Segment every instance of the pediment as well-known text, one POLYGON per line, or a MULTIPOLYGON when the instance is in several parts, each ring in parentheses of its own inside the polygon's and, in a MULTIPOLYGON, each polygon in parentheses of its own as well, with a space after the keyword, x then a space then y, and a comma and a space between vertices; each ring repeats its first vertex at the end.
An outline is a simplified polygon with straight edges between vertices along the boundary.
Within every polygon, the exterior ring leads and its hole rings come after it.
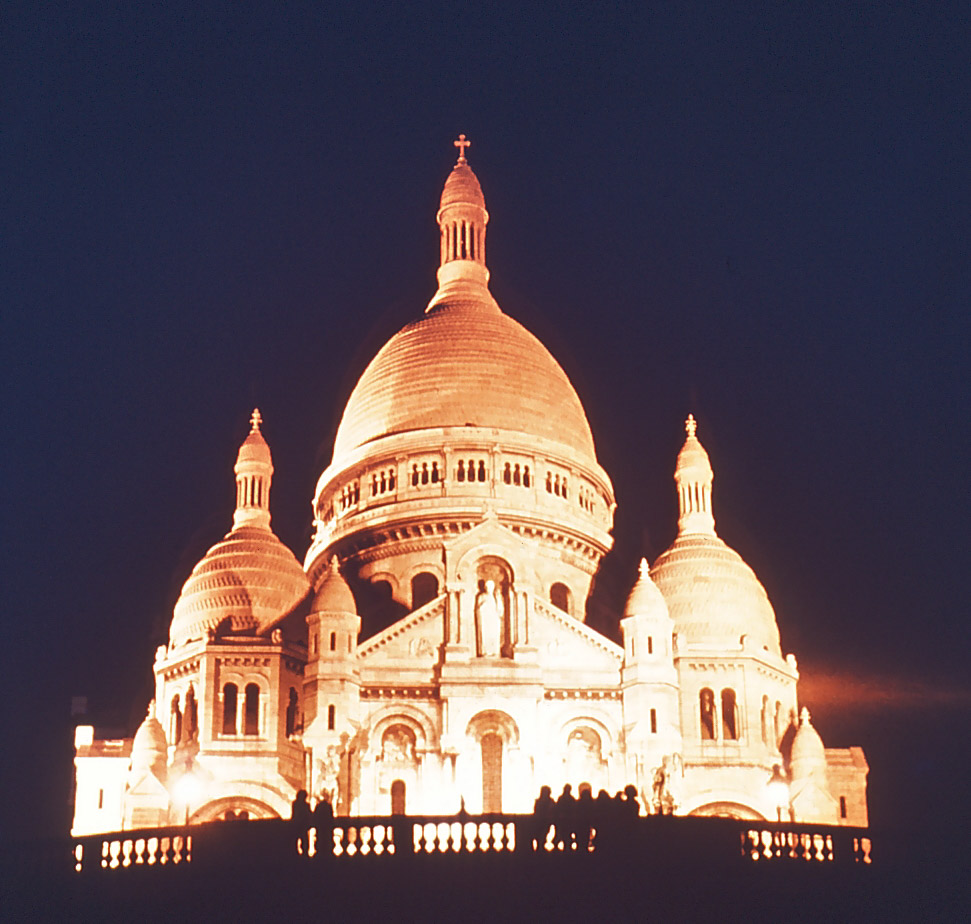
POLYGON ((562 611, 538 599, 534 599, 529 628, 529 644, 538 650, 538 660, 544 671, 589 671, 618 673, 623 660, 623 649, 599 633, 562 611))
POLYGON ((434 600, 410 614, 361 644, 358 650, 359 660, 364 667, 406 663, 409 668, 433 667, 439 660, 439 649, 444 637, 446 595, 442 594, 434 600))

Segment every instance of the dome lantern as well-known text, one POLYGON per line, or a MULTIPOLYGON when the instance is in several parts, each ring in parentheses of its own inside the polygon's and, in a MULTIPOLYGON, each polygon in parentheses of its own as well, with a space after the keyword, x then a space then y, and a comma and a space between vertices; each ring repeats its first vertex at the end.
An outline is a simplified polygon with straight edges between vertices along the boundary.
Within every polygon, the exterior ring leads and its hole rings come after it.
POLYGON ((679 508, 679 535, 696 533, 716 536, 712 505, 712 491, 713 473, 708 455, 696 436, 697 424, 691 413, 685 421, 686 439, 678 456, 674 478, 678 488, 679 508))
POLYGON ((260 431, 262 419, 259 409, 254 408, 251 418, 251 430, 240 447, 234 469, 236 477, 236 507, 233 520, 233 527, 249 526, 270 529, 269 495, 273 471, 272 459, 269 447, 260 431))
POLYGON ((489 217, 478 178, 469 166, 464 153, 471 144, 462 133, 454 143, 459 151, 459 157, 444 185, 437 218, 440 229, 440 265, 437 275, 439 288, 425 311, 431 311, 443 302, 452 300, 455 296, 482 302, 481 306, 495 311, 499 310, 488 291, 489 274, 485 260, 486 227, 489 217))

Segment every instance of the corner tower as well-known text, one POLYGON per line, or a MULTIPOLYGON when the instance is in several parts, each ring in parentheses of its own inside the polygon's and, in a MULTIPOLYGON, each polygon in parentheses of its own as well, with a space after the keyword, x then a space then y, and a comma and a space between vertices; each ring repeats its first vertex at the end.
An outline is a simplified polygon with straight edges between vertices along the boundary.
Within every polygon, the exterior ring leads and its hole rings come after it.
MULTIPOLYGON (((538 339, 502 311, 490 292, 485 240, 489 216, 480 184, 465 156, 469 141, 459 136, 459 156, 444 185, 437 216, 441 234, 437 290, 422 315, 391 338, 365 370, 349 399, 336 436, 332 462, 319 478, 314 498, 315 535, 305 562, 315 586, 323 581, 330 555, 336 555, 360 605, 364 635, 449 592, 449 642, 472 647, 470 605, 487 580, 492 580, 511 613, 526 606, 524 595, 536 597, 582 621, 591 583, 602 556, 610 549, 614 502, 611 481, 597 461, 592 434, 581 404, 566 374, 538 339), (464 537, 488 522, 489 541, 467 543, 464 537)), ((527 629, 512 615, 503 635, 504 652, 525 641, 527 629)))

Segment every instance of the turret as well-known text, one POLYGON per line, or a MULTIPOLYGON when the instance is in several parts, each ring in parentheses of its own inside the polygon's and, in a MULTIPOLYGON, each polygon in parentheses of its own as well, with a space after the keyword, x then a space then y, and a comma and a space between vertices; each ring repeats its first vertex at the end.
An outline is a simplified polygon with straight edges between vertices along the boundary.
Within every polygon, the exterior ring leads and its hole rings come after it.
POLYGON ((791 782, 790 787, 791 805, 795 821, 838 825, 839 817, 837 804, 829 790, 825 749, 821 738, 811 722, 809 710, 803 707, 800 714, 799 726, 793 738, 789 762, 791 782))
POLYGON ((351 590, 339 571, 338 559, 333 556, 307 616, 310 645, 304 692, 305 721, 304 744, 312 749, 314 757, 314 772, 310 794, 316 798, 327 797, 341 814, 350 811, 350 798, 345 787, 339 794, 337 777, 340 764, 347 759, 348 743, 359 723, 360 678, 357 657, 357 644, 361 622, 351 590))
POLYGON ((672 632, 673 626, 665 600, 651 578, 647 561, 642 559, 637 580, 629 596, 621 622, 624 644, 624 659, 621 671, 625 736, 629 758, 629 774, 636 779, 642 793, 653 793, 653 780, 658 771, 671 775, 666 804, 655 806, 655 810, 673 810, 676 806, 677 781, 673 777, 681 774, 681 741, 677 676, 673 660, 672 632))

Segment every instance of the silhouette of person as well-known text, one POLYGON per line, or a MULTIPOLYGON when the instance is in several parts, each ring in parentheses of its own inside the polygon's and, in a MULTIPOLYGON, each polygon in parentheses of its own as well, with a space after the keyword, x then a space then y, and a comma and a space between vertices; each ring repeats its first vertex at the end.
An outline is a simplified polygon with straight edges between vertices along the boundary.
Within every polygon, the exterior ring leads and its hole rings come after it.
POLYGON ((297 834, 297 852, 304 856, 308 856, 309 843, 308 830, 312 820, 312 815, 306 790, 300 789, 297 793, 292 803, 291 822, 297 834))
POLYGON ((320 857, 331 855, 333 851, 332 836, 334 814, 332 805, 327 798, 321 798, 317 803, 312 814, 312 819, 316 832, 316 847, 315 856, 320 857))
POLYGON ((591 837, 594 820, 595 805, 590 788, 581 788, 575 807, 575 819, 574 832, 578 851, 586 853, 590 847, 591 837))
POLYGON ((554 821, 554 844, 556 849, 573 850, 575 815, 575 805, 576 801, 572 794, 572 788, 571 784, 566 784, 563 789, 555 804, 554 821))
POLYGON ((595 849, 602 850, 609 847, 615 837, 612 800, 606 790, 601 789, 594 801, 595 821, 595 849))
POLYGON ((534 803, 531 844, 534 851, 544 851, 548 835, 552 826, 556 805, 551 796, 551 788, 544 785, 534 803))

